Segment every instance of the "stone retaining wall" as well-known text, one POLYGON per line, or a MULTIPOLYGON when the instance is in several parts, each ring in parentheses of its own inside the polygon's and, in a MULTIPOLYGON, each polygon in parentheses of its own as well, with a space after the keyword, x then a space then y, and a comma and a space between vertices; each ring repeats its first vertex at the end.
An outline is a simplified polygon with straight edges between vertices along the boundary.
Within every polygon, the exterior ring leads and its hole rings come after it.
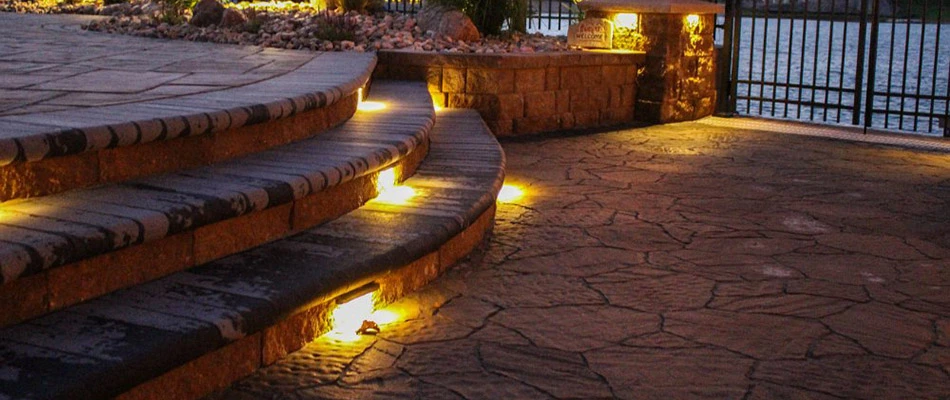
POLYGON ((637 73, 644 60, 643 53, 572 52, 523 54, 443 54, 401 51, 380 51, 374 78, 426 81, 435 104, 441 107, 477 109, 496 136, 508 136, 616 125, 634 121, 637 93, 637 73))

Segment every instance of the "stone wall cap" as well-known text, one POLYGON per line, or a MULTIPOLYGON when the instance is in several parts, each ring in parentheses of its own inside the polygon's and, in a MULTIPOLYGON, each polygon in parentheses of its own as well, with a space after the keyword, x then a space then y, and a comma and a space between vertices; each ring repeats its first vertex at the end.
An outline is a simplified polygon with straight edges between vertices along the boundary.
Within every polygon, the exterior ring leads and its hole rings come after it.
POLYGON ((724 5, 701 0, 584 0, 578 2, 579 8, 585 11, 594 10, 615 13, 623 12, 646 13, 669 14, 713 14, 724 13, 724 5))
POLYGON ((624 51, 606 50, 600 51, 578 50, 559 52, 518 53, 438 53, 401 49, 396 50, 381 50, 376 53, 382 64, 408 65, 425 67, 434 66, 445 66, 465 68, 501 68, 524 69, 563 66, 604 65, 638 63, 644 59, 646 53, 638 51, 624 51))

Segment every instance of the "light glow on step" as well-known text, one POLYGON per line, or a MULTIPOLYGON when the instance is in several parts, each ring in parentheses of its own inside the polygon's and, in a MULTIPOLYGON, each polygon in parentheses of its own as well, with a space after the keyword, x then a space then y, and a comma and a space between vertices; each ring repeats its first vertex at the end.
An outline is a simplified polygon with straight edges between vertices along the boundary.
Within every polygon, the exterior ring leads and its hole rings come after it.
POLYGON ((511 203, 516 201, 524 197, 525 192, 523 188, 517 185, 511 184, 505 184, 500 191, 497 198, 498 202, 505 203, 511 203))
POLYGON ((382 110, 386 108, 386 104, 382 102, 370 101, 362 101, 357 107, 359 111, 370 112, 378 111, 382 110))
POLYGON ((379 173, 377 180, 377 196, 374 201, 380 203, 391 205, 405 205, 416 195, 416 191, 411 187, 398 184, 394 168, 390 168, 379 173))
POLYGON ((377 324, 381 329, 399 320, 399 314, 392 310, 385 309, 375 310, 375 297, 378 292, 374 290, 336 305, 331 315, 332 329, 327 335, 332 339, 347 342, 357 341, 362 336, 359 331, 366 321, 377 324))

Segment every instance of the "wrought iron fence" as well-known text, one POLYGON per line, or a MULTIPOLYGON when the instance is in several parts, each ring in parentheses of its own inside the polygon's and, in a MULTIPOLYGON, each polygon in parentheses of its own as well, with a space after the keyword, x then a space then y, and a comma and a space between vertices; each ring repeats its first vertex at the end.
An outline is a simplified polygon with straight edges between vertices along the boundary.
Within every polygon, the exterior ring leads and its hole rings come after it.
POLYGON ((404 13, 409 14, 415 14, 422 6, 422 0, 385 0, 384 6, 387 11, 394 12, 404 13))
POLYGON ((528 3, 529 8, 526 26, 529 32, 540 32, 548 34, 566 35, 568 26, 577 21, 581 15, 580 11, 572 0, 529 0, 528 3))
POLYGON ((944 133, 950 114, 950 0, 728 0, 723 41, 724 63, 719 66, 728 70, 729 76, 720 93, 724 110, 745 114, 854 125, 866 127, 934 134, 944 133))
MULTIPOLYGON (((528 7, 525 26, 529 32, 539 32, 551 35, 566 35, 568 26, 580 19, 581 13, 573 0, 526 0, 528 7)), ((384 4, 387 11, 414 14, 423 6, 423 0, 386 0, 384 4)))

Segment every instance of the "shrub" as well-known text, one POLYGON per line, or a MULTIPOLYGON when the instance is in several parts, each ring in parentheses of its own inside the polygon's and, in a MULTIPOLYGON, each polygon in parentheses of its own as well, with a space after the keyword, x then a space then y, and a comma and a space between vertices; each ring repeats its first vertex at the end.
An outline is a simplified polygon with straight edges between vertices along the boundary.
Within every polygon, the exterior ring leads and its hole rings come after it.
POLYGON ((343 40, 355 41, 355 33, 359 27, 358 23, 342 14, 336 13, 332 11, 325 11, 320 13, 318 17, 313 20, 316 22, 316 29, 313 33, 313 36, 320 39, 330 41, 345 41, 343 40))
POLYGON ((193 8, 197 0, 162 0, 161 3, 160 15, 159 17, 162 22, 168 23, 173 25, 183 23, 186 18, 186 12, 192 8, 193 8))
POLYGON ((344 12, 356 11, 360 13, 375 12, 383 10, 383 0, 326 0, 326 7, 331 10, 342 8, 344 12))

